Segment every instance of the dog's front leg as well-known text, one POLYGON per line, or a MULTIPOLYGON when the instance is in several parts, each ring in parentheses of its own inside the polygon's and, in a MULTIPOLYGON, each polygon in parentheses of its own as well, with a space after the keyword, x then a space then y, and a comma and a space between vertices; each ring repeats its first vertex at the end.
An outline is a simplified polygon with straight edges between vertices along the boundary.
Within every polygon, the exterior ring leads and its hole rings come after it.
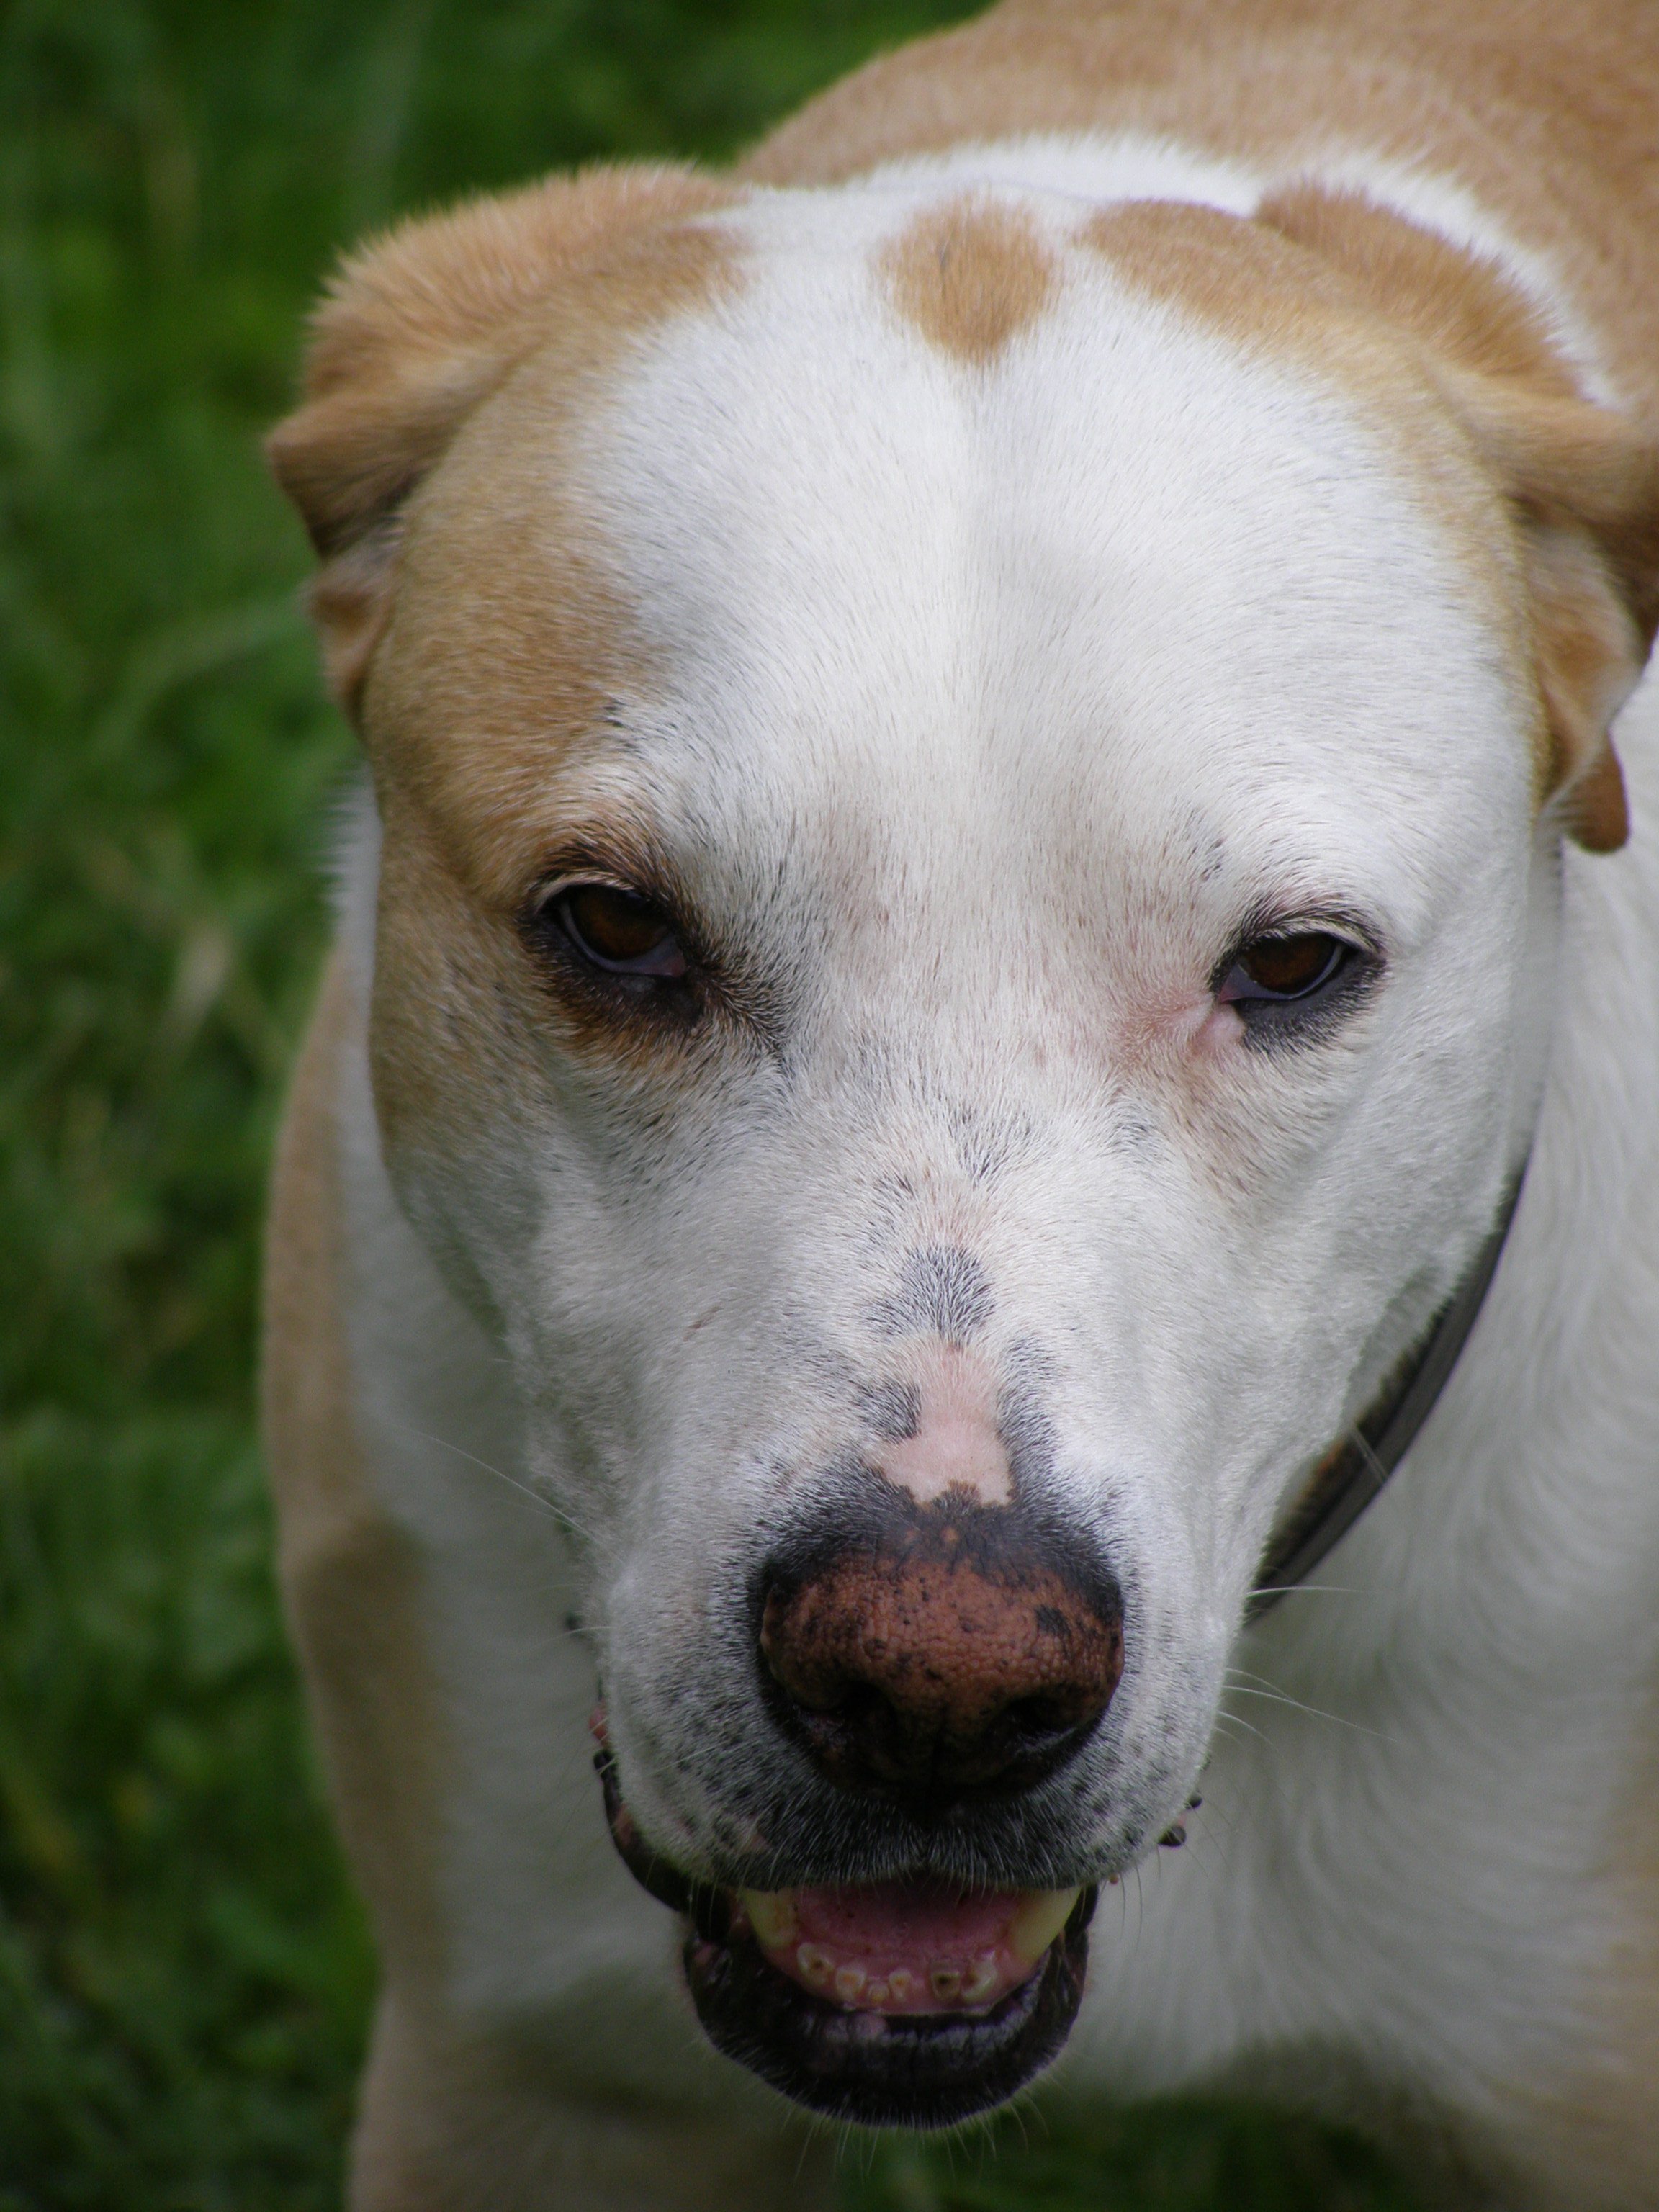
POLYGON ((827 2135, 785 2123, 764 2134, 679 2109, 654 2109, 633 2100, 576 2101, 539 2075, 533 2053, 510 2039, 459 2041, 388 1992, 379 2007, 353 2149, 348 2199, 349 2212, 824 2212, 833 2199, 833 2154, 827 2135))

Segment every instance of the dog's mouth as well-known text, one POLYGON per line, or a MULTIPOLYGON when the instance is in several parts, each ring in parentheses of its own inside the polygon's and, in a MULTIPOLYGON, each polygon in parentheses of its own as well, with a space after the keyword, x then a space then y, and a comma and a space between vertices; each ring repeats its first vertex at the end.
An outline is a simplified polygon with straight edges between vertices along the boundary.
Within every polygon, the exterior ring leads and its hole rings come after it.
POLYGON ((597 1760, 612 1839, 625 1863, 648 1893, 690 1920, 683 1955, 687 1983, 702 2027, 716 2047, 802 2106, 842 2120, 873 2126, 945 2127, 989 2109, 1016 2094, 1060 2053, 1082 1999, 1094 1888, 966 1892, 929 1878, 760 1892, 697 1887, 646 1845, 617 1789, 613 1759, 603 1743, 597 1760))

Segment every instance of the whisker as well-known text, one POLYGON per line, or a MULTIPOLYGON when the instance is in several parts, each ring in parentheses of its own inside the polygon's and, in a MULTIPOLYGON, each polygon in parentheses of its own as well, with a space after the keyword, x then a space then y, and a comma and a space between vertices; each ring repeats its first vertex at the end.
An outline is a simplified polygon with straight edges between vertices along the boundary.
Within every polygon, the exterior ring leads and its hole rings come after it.
POLYGON ((1376 1490, 1380 1491, 1389 1480, 1389 1471, 1382 1463, 1359 1427, 1355 1425, 1347 1431, 1347 1436, 1370 1473, 1376 1490))
POLYGON ((1235 1694, 1248 1695, 1281 1704, 1310 1716, 1374 1738, 1379 1741, 1392 1744, 1396 1741, 1384 1733, 1345 1717, 1308 1705, 1276 1690, 1253 1687, 1243 1683, 1235 1683, 1232 1686, 1235 1694))
POLYGON ((1261 1742, 1271 1745, 1272 1740, 1241 1717, 1218 1708, 1217 1717, 1218 1725, 1224 1720, 1255 1736, 1261 1742))
POLYGON ((595 1538, 563 1509, 550 1498, 504 1470, 450 1440, 404 1424, 392 1424, 410 1437, 447 1450, 500 1480, 591 1546, 596 1542, 595 1538))
POLYGON ((1286 1585, 1261 1585, 1252 1589, 1246 1595, 1251 1599, 1271 1595, 1275 1597, 1301 1595, 1354 1595, 1361 1594, 1351 1586, 1318 1585, 1299 1582, 1286 1585))

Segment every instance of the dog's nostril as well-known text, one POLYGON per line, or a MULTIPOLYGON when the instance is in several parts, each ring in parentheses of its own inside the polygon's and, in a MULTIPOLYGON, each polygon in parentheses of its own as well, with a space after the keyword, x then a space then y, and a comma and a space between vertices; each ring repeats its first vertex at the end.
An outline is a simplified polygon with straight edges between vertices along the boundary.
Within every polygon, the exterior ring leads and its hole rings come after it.
POLYGON ((1075 1752, 1106 1710, 1122 1670, 1121 1613, 1114 1593, 1087 1592, 1043 1551, 1022 1540, 1013 1514, 926 1510, 908 1524, 898 1542, 850 1540, 819 1556, 807 1570, 771 1576, 762 1610, 760 1646, 775 1708, 822 1771, 842 1787, 880 1790, 937 1802, 969 1792, 1029 1787, 1075 1752))

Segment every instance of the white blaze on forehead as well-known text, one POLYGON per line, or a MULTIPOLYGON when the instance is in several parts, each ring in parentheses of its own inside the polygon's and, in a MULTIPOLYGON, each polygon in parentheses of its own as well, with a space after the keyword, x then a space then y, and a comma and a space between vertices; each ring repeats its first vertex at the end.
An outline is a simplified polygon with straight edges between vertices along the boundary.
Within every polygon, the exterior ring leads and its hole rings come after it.
POLYGON ((1006 1450, 998 1430, 994 1380, 984 1362, 955 1346, 941 1343, 920 1349, 914 1357, 912 1376, 919 1408, 915 1434, 902 1440, 884 1443, 872 1455, 872 1463, 885 1478, 926 1505, 951 1492, 967 1492, 982 1505, 1006 1505, 1012 1499, 1011 1472, 1006 1450))
POLYGON ((951 201, 848 192, 778 196, 730 222, 758 241, 735 296, 660 333, 593 422, 584 461, 594 514, 666 678, 666 696, 621 703, 670 814, 682 798, 705 846, 799 853, 862 885, 905 886, 982 937, 1000 880, 1057 887, 1072 915, 1164 865, 1170 837, 1221 825, 1249 869, 1217 890, 1230 920, 1264 879, 1319 865, 1312 895, 1371 894, 1398 943, 1414 938, 1493 860, 1494 810, 1528 819, 1531 775, 1495 613, 1411 472, 1405 450, 1336 386, 1151 299, 1076 240, 1075 205, 1006 196, 1054 264, 1038 311, 984 360, 955 358, 902 312, 890 276, 894 244, 951 201))

